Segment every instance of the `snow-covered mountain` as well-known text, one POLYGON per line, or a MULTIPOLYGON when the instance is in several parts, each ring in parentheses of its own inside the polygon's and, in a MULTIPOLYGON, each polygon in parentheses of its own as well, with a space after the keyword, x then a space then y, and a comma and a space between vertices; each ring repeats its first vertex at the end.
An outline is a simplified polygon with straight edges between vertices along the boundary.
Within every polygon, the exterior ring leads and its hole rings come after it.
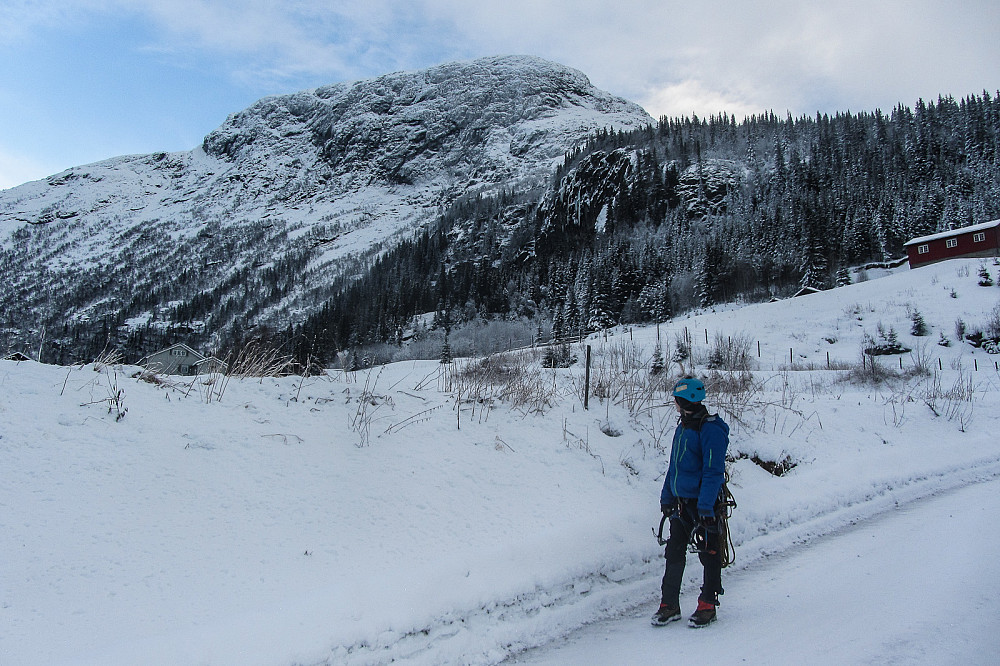
POLYGON ((468 193, 523 188, 546 177, 567 152, 596 130, 638 128, 653 121, 641 107, 594 88, 583 73, 533 57, 510 56, 479 59, 266 98, 231 116, 193 151, 124 156, 78 167, 0 193, 0 299, 4 304, 8 346, 69 323, 100 320, 120 325, 122 314, 140 322, 181 313, 184 320, 205 320, 216 330, 233 322, 284 324, 298 311, 320 304, 333 277, 359 269, 355 262, 430 219, 443 206, 468 193))

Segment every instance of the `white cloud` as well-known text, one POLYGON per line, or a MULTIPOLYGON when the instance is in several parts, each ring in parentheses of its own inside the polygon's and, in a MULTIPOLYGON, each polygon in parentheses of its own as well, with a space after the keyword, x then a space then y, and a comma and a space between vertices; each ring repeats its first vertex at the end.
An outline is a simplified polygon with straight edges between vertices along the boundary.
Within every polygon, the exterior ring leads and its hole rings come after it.
POLYGON ((738 120, 750 115, 761 113, 762 109, 744 100, 738 95, 728 95, 724 92, 706 87, 703 83, 695 80, 687 80, 676 84, 672 84, 652 90, 635 101, 645 108, 656 120, 662 116, 675 117, 697 115, 702 118, 720 114, 724 111, 738 120))

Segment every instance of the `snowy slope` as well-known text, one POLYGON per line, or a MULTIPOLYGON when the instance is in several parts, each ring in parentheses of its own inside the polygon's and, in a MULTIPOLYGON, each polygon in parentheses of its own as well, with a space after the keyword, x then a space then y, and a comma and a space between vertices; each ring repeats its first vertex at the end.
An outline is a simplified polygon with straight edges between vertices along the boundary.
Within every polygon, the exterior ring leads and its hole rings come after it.
MULTIPOLYGON (((659 519, 658 499, 673 416, 662 395, 629 411, 624 390, 613 404, 592 394, 589 412, 581 403, 583 368, 541 370, 534 359, 515 390, 528 400, 468 400, 477 387, 434 363, 403 363, 352 375, 193 383, 176 380, 158 385, 131 377, 135 368, 110 366, 61 367, 0 360, 0 622, 3 663, 291 664, 494 663, 603 617, 655 602, 662 560, 649 528, 659 519)), ((942 369, 929 377, 900 376, 878 387, 846 379, 851 370, 824 370, 826 355, 854 362, 866 330, 893 326, 908 347, 922 341, 909 336, 906 303, 921 308, 935 342, 960 317, 980 327, 1000 300, 1000 289, 976 286, 977 261, 951 261, 801 298, 692 317, 660 326, 665 342, 682 330, 745 334, 763 342, 753 390, 715 402, 733 426, 731 475, 739 507, 731 522, 739 568, 912 499, 1000 474, 1000 446, 996 438, 1000 384, 993 357, 960 341, 932 350, 942 369), (771 476, 753 458, 796 463, 785 476, 771 476), (791 347, 796 362, 790 371, 783 355, 791 347)), ((595 380, 646 370, 621 370, 622 354, 650 359, 657 330, 650 328, 592 340, 595 380)))

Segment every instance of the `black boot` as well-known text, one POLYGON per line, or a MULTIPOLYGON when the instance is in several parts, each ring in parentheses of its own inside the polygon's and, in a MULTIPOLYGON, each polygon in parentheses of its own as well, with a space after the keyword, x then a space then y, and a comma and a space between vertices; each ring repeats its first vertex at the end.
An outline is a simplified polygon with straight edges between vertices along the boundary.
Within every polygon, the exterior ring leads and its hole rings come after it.
POLYGON ((653 616, 651 620, 652 625, 657 626, 662 626, 681 618, 681 612, 679 607, 668 604, 661 603, 658 610, 653 616))
POLYGON ((716 607, 717 603, 712 603, 699 598, 697 609, 689 618, 689 626, 696 628, 704 627, 716 620, 716 607))

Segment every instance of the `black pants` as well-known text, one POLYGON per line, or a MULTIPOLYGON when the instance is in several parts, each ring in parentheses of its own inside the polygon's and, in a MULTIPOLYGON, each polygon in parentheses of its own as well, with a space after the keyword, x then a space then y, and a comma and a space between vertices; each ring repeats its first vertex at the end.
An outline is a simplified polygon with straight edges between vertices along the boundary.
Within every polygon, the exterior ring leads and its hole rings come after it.
MULTIPOLYGON (((661 587, 661 603, 679 607, 679 594, 685 568, 687 549, 692 533, 699 524, 696 499, 681 499, 679 512, 670 517, 670 533, 665 549, 666 565, 661 587)), ((699 559, 704 568, 703 583, 699 599, 714 604, 718 604, 718 596, 724 592, 721 581, 722 559, 719 534, 717 530, 710 530, 707 534, 707 547, 699 553, 699 559)))

